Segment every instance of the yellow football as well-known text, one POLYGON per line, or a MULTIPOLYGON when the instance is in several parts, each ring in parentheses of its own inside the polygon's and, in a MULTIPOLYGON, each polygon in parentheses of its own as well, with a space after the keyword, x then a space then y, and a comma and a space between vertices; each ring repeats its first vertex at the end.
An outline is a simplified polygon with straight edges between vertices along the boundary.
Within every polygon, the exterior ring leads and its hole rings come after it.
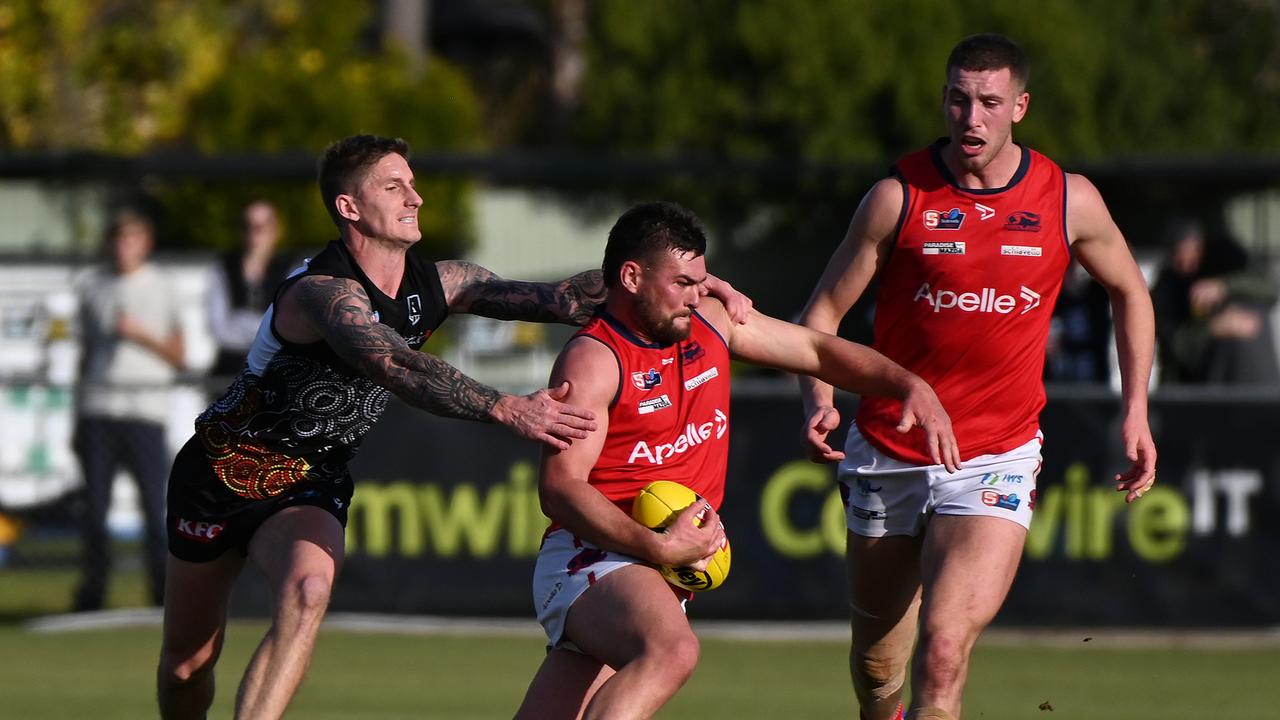
MULTIPOLYGON (((684 510, 695 503, 704 500, 690 488, 672 481, 655 481, 644 488, 633 501, 632 518, 645 526, 661 532, 684 510)), ((663 567, 659 568, 664 577, 672 584, 692 591, 704 591, 714 589, 723 583, 730 569, 731 550, 727 539, 712 558, 705 570, 695 570, 689 567, 663 567)), ((694 522, 701 526, 705 512, 699 511, 694 522)))

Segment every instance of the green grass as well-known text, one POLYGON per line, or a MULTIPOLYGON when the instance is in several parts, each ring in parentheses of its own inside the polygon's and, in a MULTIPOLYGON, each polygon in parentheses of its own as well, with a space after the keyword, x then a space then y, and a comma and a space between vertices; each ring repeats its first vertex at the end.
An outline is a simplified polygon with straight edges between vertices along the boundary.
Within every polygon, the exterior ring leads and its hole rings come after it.
MULTIPOLYGON (((1098 642, 1067 648, 1038 644, 1016 648, 986 643, 977 650, 967 696, 965 718, 1064 720, 1079 719, 1166 720, 1220 718, 1251 720, 1273 717, 1280 702, 1280 683, 1276 683, 1280 647, 1209 650, 1184 648, 1124 649, 1098 642), (1053 712, 1038 708, 1047 701, 1053 712)), ((364 633, 325 629, 309 675, 294 704, 290 717, 339 720, 416 718, 481 719, 510 717, 544 652, 538 637, 461 637, 364 633)), ((12 625, 0 626, 0 715, 25 719, 91 717, 101 720, 154 717, 153 682, 159 628, 37 633, 12 625)), ((705 638, 699 672, 658 717, 668 719, 855 718, 845 675, 845 648, 842 642, 753 642, 705 638)), ((264 626, 260 622, 234 622, 220 666, 220 689, 211 718, 229 718, 237 680, 264 626)))

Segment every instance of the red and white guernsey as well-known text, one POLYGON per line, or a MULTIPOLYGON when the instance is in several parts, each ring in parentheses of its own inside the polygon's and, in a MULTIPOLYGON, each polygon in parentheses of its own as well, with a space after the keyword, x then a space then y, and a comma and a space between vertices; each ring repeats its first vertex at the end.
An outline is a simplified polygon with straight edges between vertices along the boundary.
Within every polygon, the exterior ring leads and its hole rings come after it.
MULTIPOLYGON (((960 189, 939 155, 945 140, 902 158, 894 168, 905 187, 905 201, 895 244, 882 272, 874 326, 875 348, 930 383, 950 416, 963 459, 1009 451, 1033 439, 1038 429, 1038 416, 1045 400, 1042 373, 1050 319, 1070 257, 1065 225, 1065 177, 1063 171, 1045 156, 1021 146, 1022 162, 1006 187, 994 189, 960 189)), ((900 418, 900 402, 882 397, 864 397, 856 421, 865 438, 881 451, 909 463, 930 464, 919 428, 904 436, 894 429, 900 418)))
POLYGON ((619 390, 609 410, 609 426, 604 445, 587 481, 629 514, 633 498, 652 480, 671 480, 690 487, 718 509, 723 498, 729 439, 730 369, 728 347, 718 332, 698 313, 693 313, 688 340, 661 347, 642 340, 603 310, 577 334, 597 340, 611 349, 618 362, 620 374, 619 390))

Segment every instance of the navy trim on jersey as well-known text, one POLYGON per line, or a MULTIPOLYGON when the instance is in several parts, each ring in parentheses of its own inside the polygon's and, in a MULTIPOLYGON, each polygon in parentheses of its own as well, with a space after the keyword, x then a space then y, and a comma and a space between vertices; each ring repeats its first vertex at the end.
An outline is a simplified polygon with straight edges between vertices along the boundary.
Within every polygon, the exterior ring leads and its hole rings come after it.
POLYGON ((618 368, 617 387, 616 385, 615 393, 608 406, 611 409, 615 407, 621 396, 623 373, 622 363, 616 349, 602 338, 597 337, 587 333, 583 333, 574 336, 589 339, 596 341, 608 348, 614 358, 618 368))
POLYGON ((1023 179, 1030 169, 1031 155, 1029 148, 1015 141, 1014 143, 1021 151, 1021 159, 1018 167, 1008 183, 1004 187, 987 189, 977 188, 968 188, 960 186, 942 158, 941 149, 951 141, 944 137, 936 141, 930 148, 930 155, 935 167, 945 181, 956 190, 973 195, 992 195, 1004 192, 1015 186, 1023 179))
POLYGON ((901 187, 903 194, 903 198, 902 207, 892 233, 889 248, 889 253, 886 257, 885 262, 886 262, 896 247, 902 230, 905 226, 909 214, 911 202, 911 195, 909 183, 899 169, 895 163, 892 169, 892 174, 898 181, 901 187))
POLYGON ((727 342, 715 326, 703 317, 696 309, 692 311, 692 316, 695 317, 708 327, 721 341, 727 349, 729 347, 727 342))
POLYGON ((1062 207, 1061 211, 1062 219, 1062 237, 1067 254, 1069 259, 1074 259, 1072 243, 1068 234, 1068 215, 1067 208, 1068 194, 1067 174, 1064 170, 1060 170, 1062 177, 1062 207))
POLYGON ((619 320, 602 307, 597 312, 604 321, 627 341, 639 347, 650 349, 660 349, 671 345, 661 345, 643 340, 619 320))

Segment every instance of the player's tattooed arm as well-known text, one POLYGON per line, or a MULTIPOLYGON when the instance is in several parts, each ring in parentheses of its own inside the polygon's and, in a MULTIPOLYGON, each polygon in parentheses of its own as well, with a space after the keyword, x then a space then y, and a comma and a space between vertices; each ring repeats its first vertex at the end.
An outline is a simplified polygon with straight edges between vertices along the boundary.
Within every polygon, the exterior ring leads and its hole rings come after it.
MULTIPOLYGON (((585 271, 555 283, 544 283, 508 280, 480 266, 468 262, 450 260, 436 263, 450 312, 474 314, 504 320, 517 320, 585 325, 607 297, 601 269, 585 271)), ((752 300, 716 276, 709 276, 704 291, 725 304, 735 322, 744 322, 752 306, 752 300)))
POLYGON ((331 348, 345 361, 410 404, 438 415, 484 421, 492 421, 492 411, 502 393, 468 377, 447 363, 430 354, 414 350, 391 328, 374 320, 372 305, 364 289, 350 279, 311 277, 298 282, 298 306, 306 313, 314 326, 320 329, 331 348))
POLYGON ((558 282, 530 282, 505 279, 474 263, 452 260, 436 263, 450 312, 467 313, 505 320, 517 320, 584 325, 606 297, 601 270, 582 272, 558 282))
POLYGON ((362 286, 350 280, 313 276, 299 281, 289 293, 294 295, 293 303, 343 360, 412 405, 438 415, 503 424, 519 436, 563 450, 595 429, 594 413, 561 403, 569 390, 567 382, 556 388, 542 389, 525 396, 507 395, 474 380, 435 356, 412 349, 392 328, 374 320, 373 307, 362 286))

